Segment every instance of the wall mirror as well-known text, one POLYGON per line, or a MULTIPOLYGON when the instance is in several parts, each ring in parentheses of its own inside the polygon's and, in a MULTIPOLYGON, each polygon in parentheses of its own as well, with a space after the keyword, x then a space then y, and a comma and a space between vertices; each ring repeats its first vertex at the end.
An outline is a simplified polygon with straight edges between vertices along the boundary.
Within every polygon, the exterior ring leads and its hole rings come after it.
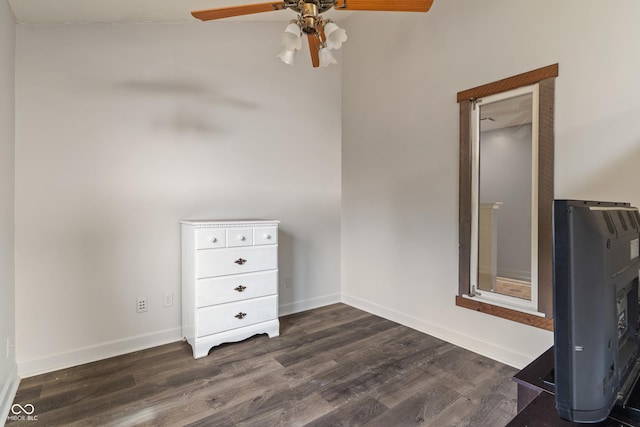
POLYGON ((536 198, 537 181, 538 119, 537 115, 538 89, 537 84, 485 97, 473 102, 471 117, 472 171, 472 198, 470 294, 481 300, 513 306, 537 314, 537 226, 536 198))
POLYGON ((552 330, 552 235, 553 169, 553 130, 554 80, 559 71, 556 64, 458 93, 460 108, 460 133, 459 292, 456 299, 457 305, 539 327, 552 330))

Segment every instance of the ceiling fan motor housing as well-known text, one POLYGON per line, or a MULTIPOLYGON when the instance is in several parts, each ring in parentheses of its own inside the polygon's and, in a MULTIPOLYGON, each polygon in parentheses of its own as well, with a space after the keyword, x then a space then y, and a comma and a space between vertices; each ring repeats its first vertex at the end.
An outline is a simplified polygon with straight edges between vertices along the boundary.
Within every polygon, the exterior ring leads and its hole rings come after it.
POLYGON ((308 34, 312 34, 316 33, 316 26, 318 15, 318 8, 317 4, 310 2, 304 2, 301 7, 300 13, 302 20, 304 24, 302 28, 303 31, 308 34))
POLYGON ((300 0, 296 1, 294 0, 293 4, 286 2, 287 6, 297 12, 302 13, 303 10, 306 4, 315 4, 317 8, 316 14, 325 12, 333 7, 337 4, 337 0, 300 0))

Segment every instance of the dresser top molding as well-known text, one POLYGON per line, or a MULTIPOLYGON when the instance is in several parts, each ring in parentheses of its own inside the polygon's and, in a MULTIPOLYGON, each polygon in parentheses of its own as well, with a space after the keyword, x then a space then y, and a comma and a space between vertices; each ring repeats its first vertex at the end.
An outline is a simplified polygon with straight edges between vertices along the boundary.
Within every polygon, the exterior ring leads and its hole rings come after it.
POLYGON ((280 220, 181 220, 179 223, 193 226, 196 228, 201 228, 246 227, 252 226, 253 227, 270 226, 275 226, 279 224, 280 220))

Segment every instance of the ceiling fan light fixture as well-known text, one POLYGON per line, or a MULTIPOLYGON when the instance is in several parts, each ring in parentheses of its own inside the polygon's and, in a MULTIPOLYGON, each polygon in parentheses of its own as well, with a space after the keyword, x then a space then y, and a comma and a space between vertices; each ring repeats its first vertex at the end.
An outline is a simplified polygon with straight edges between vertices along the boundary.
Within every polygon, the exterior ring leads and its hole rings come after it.
POLYGON ((297 19, 290 22, 281 38, 284 49, 276 56, 286 63, 292 65, 294 61, 296 51, 301 49, 302 45, 301 38, 304 33, 309 41, 312 67, 325 66, 338 62, 328 50, 339 49, 347 39, 346 31, 340 28, 330 20, 326 20, 320 15, 330 10, 376 11, 427 12, 430 8, 434 0, 275 0, 275 2, 264 2, 192 11, 191 15, 195 18, 204 21, 215 20, 247 15, 290 9, 298 14, 297 19))
POLYGON ((302 45, 301 38, 301 30, 298 24, 294 22, 290 22, 292 23, 288 24, 281 36, 281 41, 286 50, 290 50, 291 51, 296 50, 300 50, 302 45))
POLYGON ((290 65, 294 65, 295 59, 295 55, 296 51, 294 50, 289 50, 285 48, 276 56, 281 59, 285 64, 290 65))
POLYGON ((333 55, 327 47, 322 47, 319 51, 319 63, 320 67, 327 67, 332 64, 337 64, 337 61, 333 55))
POLYGON ((326 38, 327 49, 339 49, 341 46, 347 39, 346 31, 338 26, 334 22, 330 21, 324 26, 324 31, 326 38))

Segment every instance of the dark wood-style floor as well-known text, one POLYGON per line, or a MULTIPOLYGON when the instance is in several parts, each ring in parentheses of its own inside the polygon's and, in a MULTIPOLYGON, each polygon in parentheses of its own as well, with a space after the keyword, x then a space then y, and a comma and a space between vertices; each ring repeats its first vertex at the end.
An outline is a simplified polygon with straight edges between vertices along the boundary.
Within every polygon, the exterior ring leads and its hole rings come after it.
POLYGON ((392 427, 422 425, 431 426, 504 426, 516 413, 516 388, 511 379, 515 369, 390 321, 342 304, 337 304, 281 318, 281 336, 276 338, 256 336, 243 342, 218 346, 206 357, 194 361, 188 344, 179 342, 29 378, 22 380, 14 402, 23 405, 32 404, 37 421, 8 421, 7 426, 28 425, 32 427, 62 425, 89 426, 314 426, 373 426, 392 427))

